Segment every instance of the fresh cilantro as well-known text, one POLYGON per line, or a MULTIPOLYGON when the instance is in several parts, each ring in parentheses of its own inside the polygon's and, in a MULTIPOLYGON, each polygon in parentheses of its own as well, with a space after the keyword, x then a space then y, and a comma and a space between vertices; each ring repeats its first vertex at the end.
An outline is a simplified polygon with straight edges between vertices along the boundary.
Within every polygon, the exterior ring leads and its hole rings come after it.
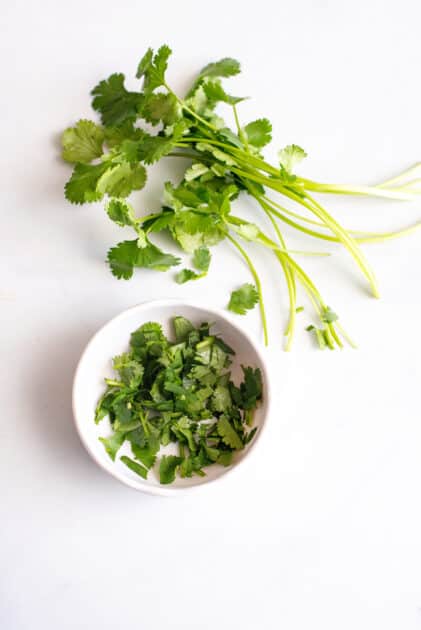
POLYGON ((225 415, 222 415, 218 421, 217 426, 217 430, 222 439, 225 444, 235 450, 243 449, 243 443, 240 437, 225 415))
POLYGON ((93 108, 100 113, 103 125, 119 125, 126 121, 132 121, 137 118, 139 109, 141 108, 144 98, 141 93, 127 91, 124 85, 124 75, 120 73, 114 73, 106 80, 101 81, 92 91, 94 98, 92 102, 93 108))
POLYGON ((97 404, 94 421, 98 423, 108 415, 113 432, 111 436, 99 438, 113 462, 121 446, 128 441, 134 458, 123 456, 119 459, 134 472, 146 479, 148 471, 153 469, 162 484, 173 483, 177 474, 182 478, 206 474, 206 468, 216 463, 227 467, 231 464, 233 451, 242 449, 253 437, 255 430, 247 430, 253 419, 253 411, 260 401, 262 388, 260 372, 250 367, 243 368, 244 379, 237 388, 233 383, 228 368, 234 351, 219 337, 211 334, 209 323, 203 322, 197 327, 183 316, 175 316, 172 321, 176 340, 172 342, 165 336, 162 326, 156 322, 146 322, 131 334, 129 350, 113 358, 113 367, 117 377, 105 379, 108 388, 97 404), (172 443, 178 446, 179 456, 162 453, 160 449, 172 443))
MULTIPOLYGON (((360 193, 360 188, 321 184, 295 175, 295 169, 306 154, 299 145, 291 144, 279 151, 279 165, 272 165, 263 158, 262 150, 272 139, 272 125, 267 118, 258 118, 242 126, 237 108, 243 97, 230 95, 224 80, 240 73, 240 63, 229 56, 208 64, 199 72, 185 98, 180 98, 168 84, 166 74, 171 51, 166 44, 156 51, 149 47, 139 62, 136 75, 141 81, 133 91, 126 88, 124 73, 115 73, 98 83, 92 91, 92 107, 99 115, 101 123, 83 119, 64 131, 62 137, 62 158, 75 166, 65 188, 65 196, 71 203, 80 204, 106 200, 106 212, 112 221, 133 231, 136 240, 127 240, 110 249, 107 259, 112 273, 118 278, 129 279, 137 267, 164 271, 179 263, 178 257, 163 252, 148 240, 148 233, 166 231, 177 247, 193 255, 193 269, 184 269, 174 275, 177 282, 182 283, 202 278, 209 269, 210 248, 224 240, 230 241, 247 264, 253 282, 233 292, 228 308, 242 315, 259 301, 265 344, 269 340, 261 281, 247 249, 250 242, 267 249, 284 274, 288 291, 290 310, 286 348, 291 347, 296 310, 297 291, 302 284, 316 310, 319 322, 314 333, 321 347, 342 347, 341 336, 351 342, 337 322, 337 316, 329 309, 315 285, 291 255, 280 227, 284 222, 307 236, 340 242, 347 248, 377 295, 375 279, 359 247, 359 240, 381 239, 382 235, 364 238, 348 232, 313 197, 313 192, 360 193), (146 185, 148 167, 167 157, 190 160, 177 184, 165 183, 161 210, 142 217, 137 206, 123 200, 146 185), (242 193, 256 201, 275 237, 270 237, 257 220, 254 224, 235 214, 235 202, 242 193), (280 199, 271 197, 271 191, 302 207, 302 214, 284 207, 280 199), (220 115, 221 105, 230 108, 235 127, 231 128, 220 115), (317 227, 309 216, 315 215, 317 227)), ((402 182, 398 187, 364 188, 365 193, 395 197, 415 195, 414 188, 402 182)), ((171 404, 164 400, 158 403, 169 408, 171 404)), ((240 215, 244 205, 237 204, 240 215)))
POLYGON ((104 129, 90 120, 79 120, 76 125, 65 130, 62 135, 62 156, 65 161, 72 163, 90 163, 92 160, 101 156, 103 151, 103 145, 105 138, 104 129))
POLYGON ((307 155, 305 151, 300 147, 294 144, 287 146, 278 152, 278 155, 281 166, 287 174, 291 175, 296 167, 307 155))
POLYGON ((141 267, 163 271, 167 271, 171 266, 178 265, 180 260, 172 255, 164 253, 156 246, 148 242, 146 246, 139 247, 138 240, 133 240, 129 241, 124 241, 109 250, 107 258, 112 272, 117 278, 129 279, 133 274, 134 267, 141 267))
POLYGON ((202 272, 206 272, 208 271, 211 259, 211 255, 209 249, 206 247, 202 246, 195 250, 193 257, 193 264, 195 268, 202 272))
POLYGON ((268 119, 262 118, 249 123, 243 128, 243 132, 244 132, 248 143, 252 145, 258 149, 260 149, 267 145, 271 141, 272 125, 268 119))
POLYGON ((259 295, 254 285, 247 283, 244 284, 238 289, 232 292, 228 306, 229 310, 241 315, 245 315, 247 311, 253 309, 259 300, 259 295))
POLYGON ((119 458, 128 468, 144 479, 147 479, 147 476, 148 472, 146 468, 127 456, 123 456, 119 458))
POLYGON ((103 445, 107 453, 114 462, 116 455, 125 440, 125 431, 115 431, 109 438, 100 437, 99 440, 103 445))
POLYGON ((172 455, 164 455, 161 459, 159 470, 159 476, 161 484, 168 484, 172 483, 175 479, 176 470, 178 466, 183 462, 182 458, 172 455))

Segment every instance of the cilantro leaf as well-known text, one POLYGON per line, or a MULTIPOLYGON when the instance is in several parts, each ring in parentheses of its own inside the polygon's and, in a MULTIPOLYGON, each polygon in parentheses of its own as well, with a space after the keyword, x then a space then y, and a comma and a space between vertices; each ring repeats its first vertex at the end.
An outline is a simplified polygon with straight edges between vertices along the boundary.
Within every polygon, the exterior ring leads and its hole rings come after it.
POLYGON ((114 461, 117 453, 120 448, 125 440, 125 432, 115 431, 112 435, 107 438, 103 437, 98 438, 101 443, 103 444, 106 451, 110 458, 114 461))
POLYGON ((183 461, 181 457, 176 456, 172 455, 164 455, 161 459, 159 468, 160 482, 162 484, 169 484, 173 482, 175 478, 176 469, 181 463, 183 461))
POLYGON ((65 196, 70 202, 80 204, 87 202, 93 202, 101 200, 103 196, 102 192, 97 190, 98 181, 108 168, 107 164, 103 163, 96 165, 77 163, 74 168, 73 172, 70 179, 65 186, 65 196))
POLYGON ((260 229, 255 224, 249 223, 243 223, 239 225, 232 224, 230 227, 245 240, 250 241, 248 242, 258 241, 261 233, 260 229))
POLYGON ((128 468, 144 479, 147 479, 148 470, 144 467, 132 459, 126 456, 121 456, 120 459, 128 468))
POLYGON ((333 323, 334 322, 338 320, 338 316, 331 308, 327 306, 323 310, 321 317, 321 321, 327 324, 333 323))
POLYGON ((181 316, 178 316, 173 318, 172 322, 173 324, 176 341, 177 344, 184 342, 187 338, 190 332, 194 331, 194 326, 190 321, 185 318, 181 316))
POLYGON ((74 127, 69 127, 63 132, 61 140, 63 149, 62 152, 62 158, 66 161, 72 163, 80 162, 85 163, 89 163, 94 159, 101 156, 103 151, 102 146, 105 138, 103 128, 91 121, 82 119, 78 121, 74 127))
POLYGON ((106 211, 110 219, 120 226, 131 226, 135 224, 136 220, 132 206, 127 202, 121 199, 113 198, 107 203, 106 207, 106 211))
POLYGON ((158 87, 165 85, 165 74, 168 63, 168 59, 173 51, 166 45, 162 45, 154 56, 151 49, 149 49, 140 62, 138 68, 136 76, 139 78, 144 77, 144 90, 150 92, 154 91, 158 87))
POLYGON ((104 128, 105 141, 109 148, 119 147, 126 140, 139 141, 146 135, 143 130, 134 126, 132 120, 127 120, 117 126, 108 126, 104 128))
POLYGON ((172 255, 165 253, 153 244, 148 242, 146 247, 139 247, 137 239, 136 240, 124 241, 109 250, 107 257, 112 273, 118 278, 130 279, 133 274, 134 267, 143 267, 162 271, 166 271, 172 266, 179 264, 180 260, 172 255))
POLYGON ((241 315, 245 315, 247 311, 253 309, 259 300, 259 295, 254 285, 248 283, 244 284, 238 289, 232 292, 228 306, 229 310, 241 315))
POLYGON ((242 367, 244 377, 244 381, 240 386, 240 390, 242 397, 242 404, 244 409, 253 409, 262 397, 262 380, 260 368, 242 367))
POLYGON ((219 419, 217 425, 217 430, 222 439, 225 444, 233 449, 238 450, 243 449, 243 443, 240 437, 225 415, 222 415, 219 419))
POLYGON ((136 74, 136 78, 140 79, 144 76, 146 71, 148 70, 152 63, 153 59, 153 50, 152 48, 148 48, 148 49, 140 61, 138 65, 136 74))
POLYGON ((126 121, 134 121, 138 115, 138 111, 142 106, 144 97, 141 93, 127 91, 124 85, 124 75, 120 73, 116 73, 111 75, 108 79, 102 81, 91 91, 94 98, 92 102, 93 108, 100 113, 103 125, 119 125, 126 121))
POLYGON ((205 274, 199 274, 194 271, 190 269, 185 268, 176 274, 175 281, 176 279, 177 284, 183 284, 189 281, 201 279, 205 274))
POLYGON ((154 465, 156 460, 156 456, 160 448, 160 444, 159 439, 155 438, 149 438, 146 446, 140 446, 132 442, 131 447, 133 454, 137 460, 139 460, 148 470, 154 465))
POLYGON ((231 465, 233 457, 233 451, 224 451, 222 452, 221 452, 217 460, 217 463, 225 467, 227 467, 231 465))
POLYGON ((224 58, 218 61, 210 63, 202 69, 198 77, 198 80, 202 79, 206 77, 228 77, 233 76, 239 74, 241 70, 240 63, 236 60, 232 58, 224 58))
POLYGON ((160 121, 165 125, 171 125, 181 118, 181 109, 175 96, 171 94, 158 93, 149 95, 145 100, 142 110, 142 117, 146 120, 156 126, 160 121))
POLYGON ((184 174, 184 178, 186 182, 190 182, 199 177, 210 170, 209 169, 208 167, 201 163, 195 163, 189 168, 188 168, 184 174))
POLYGON ((136 361, 127 353, 124 353, 113 358, 113 368, 118 372, 123 383, 130 388, 136 388, 141 384, 144 372, 144 367, 136 361))
POLYGON ((208 271, 211 259, 211 255, 209 250, 207 247, 201 246, 194 251, 193 260, 193 264, 199 271, 206 272, 208 271))
POLYGON ((223 102, 231 105, 235 105, 245 99, 242 97, 235 97, 230 95, 226 93, 218 79, 211 81, 210 80, 202 82, 202 86, 207 98, 210 105, 212 107, 219 102, 223 102))
POLYGON ((272 138, 271 134, 272 130, 272 126, 269 120, 265 118, 261 118, 249 123, 243 128, 243 132, 245 133, 248 143, 259 149, 270 143, 272 138))
POLYGON ((278 155, 281 166, 288 175, 291 175, 296 165, 300 163, 307 155, 305 151, 297 145, 293 144, 287 146, 279 151, 278 155))
POLYGON ((126 197, 134 190, 139 190, 143 188, 146 182, 146 170, 141 164, 131 165, 127 162, 123 162, 113 166, 105 171, 98 180, 97 185, 97 191, 103 195, 106 193, 111 196, 120 197, 126 197))
POLYGON ((226 412, 232 405, 231 397, 229 390, 226 386, 218 385, 215 389, 212 398, 212 405, 213 409, 217 412, 226 412))

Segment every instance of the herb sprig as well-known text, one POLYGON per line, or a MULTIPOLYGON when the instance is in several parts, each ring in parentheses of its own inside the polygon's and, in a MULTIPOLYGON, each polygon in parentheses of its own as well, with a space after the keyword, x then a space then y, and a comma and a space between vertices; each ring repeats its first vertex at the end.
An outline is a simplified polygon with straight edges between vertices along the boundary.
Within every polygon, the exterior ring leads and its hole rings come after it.
POLYGON ((156 463, 161 485, 174 482, 177 473, 182 477, 205 476, 207 467, 216 463, 226 467, 230 465, 235 452, 242 450, 252 439, 258 427, 250 428, 253 423, 253 412, 262 398, 262 380, 259 368, 243 367, 243 380, 239 386, 234 385, 229 368, 234 351, 219 337, 210 333, 209 324, 203 323, 197 329, 184 317, 178 316, 173 319, 175 342, 167 340, 159 323, 151 322, 143 325, 131 335, 129 351, 113 358, 113 366, 118 378, 106 380, 107 388, 97 405, 95 416, 96 424, 108 415, 113 433, 108 437, 99 438, 113 462, 125 441, 130 444, 133 458, 124 455, 119 459, 134 472, 146 480, 149 471, 156 463), (172 443, 177 444, 178 454, 162 454, 157 465, 161 445, 165 447, 172 443))
POLYGON ((268 335, 262 285, 254 264, 247 252, 247 242, 255 242, 271 251, 284 276, 289 298, 289 319, 286 329, 286 350, 291 347, 296 324, 297 284, 301 285, 314 308, 319 326, 310 326, 322 348, 342 347, 342 338, 352 344, 336 318, 326 320, 327 302, 287 246, 281 225, 285 224, 310 237, 341 244, 345 247, 364 276, 374 297, 379 296, 376 278, 361 249, 361 244, 388 240, 418 229, 420 223, 401 231, 382 233, 347 230, 313 197, 313 192, 368 196, 395 199, 414 199, 421 191, 421 163, 376 186, 355 186, 323 184, 296 175, 296 168, 307 155, 302 148, 293 144, 279 151, 279 164, 271 165, 262 157, 262 150, 271 140, 272 124, 265 118, 259 118, 244 125, 240 124, 237 106, 244 98, 227 94, 221 80, 240 73, 240 64, 234 59, 224 58, 203 68, 184 97, 178 96, 167 82, 166 73, 171 50, 164 44, 156 53, 150 48, 139 63, 136 76, 143 81, 142 90, 133 92, 126 89, 124 74, 115 73, 94 87, 92 105, 101 118, 101 125, 85 119, 63 132, 63 158, 74 165, 73 173, 65 188, 66 199, 77 204, 96 202, 107 196, 106 209, 109 217, 119 226, 130 226, 134 231, 134 239, 120 242, 109 250, 107 259, 112 272, 117 278, 130 279, 137 267, 166 271, 180 263, 180 259, 161 250, 151 240, 152 234, 166 230, 184 251, 193 255, 193 269, 185 268, 176 275, 177 282, 182 283, 202 278, 207 274, 211 258, 209 248, 226 239, 243 258, 253 278, 257 301, 250 289, 246 300, 235 291, 231 297, 230 308, 241 315, 258 301, 261 313, 265 342, 268 335), (147 167, 165 157, 188 158, 191 162, 178 185, 165 182, 162 211, 138 218, 126 199, 132 192, 143 188, 147 179, 147 167), (269 219, 273 234, 269 235, 256 224, 246 221, 232 211, 233 203, 242 193, 254 198, 260 211, 269 219), (236 129, 231 129, 215 110, 221 104, 232 109, 236 129), (148 123, 154 131, 148 133, 142 123, 148 123), (286 201, 279 203, 280 194, 286 201))

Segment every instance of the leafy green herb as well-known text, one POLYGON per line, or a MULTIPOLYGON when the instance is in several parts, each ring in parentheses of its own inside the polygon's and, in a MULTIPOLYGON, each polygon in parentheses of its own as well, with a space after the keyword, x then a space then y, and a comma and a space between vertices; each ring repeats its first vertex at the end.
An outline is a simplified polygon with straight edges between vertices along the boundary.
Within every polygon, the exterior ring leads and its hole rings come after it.
POLYGON ((232 382, 229 367, 234 352, 220 337, 210 334, 209 324, 203 323, 197 327, 184 317, 176 315, 173 319, 175 342, 167 339, 160 324, 155 322, 147 322, 131 334, 129 350, 115 357, 112 362, 117 378, 106 379, 107 388, 97 405, 94 419, 97 423, 108 415, 112 431, 111 436, 99 438, 110 458, 114 461, 118 451, 125 441, 129 442, 134 459, 123 455, 120 460, 135 473, 146 479, 148 470, 154 468, 162 484, 172 483, 178 473, 182 477, 203 476, 207 467, 216 463, 225 466, 231 465, 233 452, 244 448, 252 439, 257 429, 247 430, 252 421, 252 412, 263 398, 260 370, 249 367, 243 368, 244 380, 237 386, 232 382), (171 443, 178 444, 179 456, 163 453, 160 457, 160 449, 171 443))
POLYGON ((125 465, 138 475, 145 479, 147 478, 148 471, 145 467, 141 465, 137 462, 130 458, 126 456, 122 456, 120 459, 125 465))
MULTIPOLYGON (((282 228, 285 224, 305 236, 343 245, 352 257, 368 283, 374 296, 378 296, 376 279, 360 247, 361 243, 379 242, 415 231, 421 223, 399 232, 379 233, 346 230, 312 194, 317 193, 351 194, 396 199, 415 199, 420 192, 421 168, 418 164, 398 176, 376 186, 348 186, 321 184, 296 174, 296 168, 307 155, 299 145, 291 144, 279 151, 279 164, 274 165, 263 159, 262 150, 272 139, 272 125, 268 119, 262 117, 241 126, 237 109, 243 98, 229 94, 225 88, 224 79, 240 73, 240 62, 229 57, 208 64, 198 74, 184 98, 176 94, 167 81, 166 73, 171 51, 166 44, 155 51, 149 48, 139 62, 136 75, 140 82, 138 90, 127 90, 123 73, 114 73, 94 87, 92 105, 101 118, 101 124, 83 119, 62 133, 62 158, 75 166, 65 189, 65 196, 73 204, 98 202, 105 197, 107 214, 118 226, 127 226, 135 232, 135 240, 125 240, 109 250, 108 259, 111 271, 117 278, 129 279, 137 267, 164 271, 179 263, 179 259, 162 251, 149 240, 151 234, 165 230, 180 248, 193 256, 193 269, 182 269, 174 278, 180 283, 203 278, 209 269, 210 255, 209 248, 224 240, 229 241, 244 260, 250 272, 254 287, 232 295, 229 308, 240 315, 259 303, 265 343, 269 340, 261 280, 247 250, 249 243, 268 249, 284 277, 289 299, 289 319, 286 330, 287 350, 291 347, 296 321, 298 284, 309 295, 316 312, 318 324, 314 332, 321 347, 342 347, 342 339, 352 343, 312 280, 295 258, 295 254, 314 254, 288 250, 282 228), (131 206, 123 199, 146 186, 146 168, 165 157, 188 159, 184 175, 177 185, 165 182, 162 211, 137 218, 131 206), (256 203, 256 222, 249 222, 234 213, 234 203, 240 195, 249 195, 256 203), (218 107, 231 109, 236 126, 232 130, 220 115, 218 107), (259 225, 257 213, 268 219, 272 234, 259 225)), ((192 462, 183 473, 195 470, 192 462)))
POLYGON ((258 292, 254 286, 248 283, 243 285, 238 289, 232 292, 228 306, 228 309, 238 314, 242 315, 246 314, 247 310, 253 309, 259 300, 259 296, 258 292))

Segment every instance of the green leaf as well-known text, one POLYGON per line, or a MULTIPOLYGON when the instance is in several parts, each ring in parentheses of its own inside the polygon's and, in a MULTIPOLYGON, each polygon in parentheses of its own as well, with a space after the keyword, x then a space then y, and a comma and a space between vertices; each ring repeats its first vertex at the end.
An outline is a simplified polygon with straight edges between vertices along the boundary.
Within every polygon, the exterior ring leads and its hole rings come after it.
POLYGON ((90 165, 81 163, 77 163, 74 168, 73 172, 70 179, 65 186, 65 196, 70 202, 80 204, 87 202, 93 202, 101 200, 103 196, 102 192, 97 190, 98 181, 108 168, 107 164, 103 163, 96 165, 90 165))
POLYGON ((212 407, 214 411, 219 412, 226 412, 232 405, 231 397, 228 388, 224 386, 218 385, 215 389, 212 398, 212 407))
POLYGON ((129 241, 124 241, 109 250, 107 258, 112 272, 117 278, 129 279, 133 274, 134 267, 143 267, 162 271, 166 271, 172 266, 179 265, 180 259, 170 254, 166 254, 150 242, 144 247, 139 247, 137 240, 131 240, 129 241))
POLYGON ((208 271, 211 259, 211 255, 209 249, 203 246, 195 250, 193 257, 193 264, 199 271, 206 272, 208 271))
POLYGON ((321 315, 321 321, 327 324, 333 323, 334 322, 338 320, 338 315, 328 306, 323 309, 323 311, 321 315))
POLYGON ((95 423, 97 424, 104 418, 108 415, 112 407, 112 405, 115 396, 115 392, 111 391, 107 391, 100 399, 97 405, 95 412, 95 423))
POLYGON ((130 388, 136 388, 141 384, 144 372, 144 367, 137 361, 132 359, 132 358, 127 352, 113 358, 113 367, 119 374, 121 379, 126 386, 130 388))
POLYGON ((249 223, 243 223, 245 224, 236 225, 232 224, 230 225, 231 229, 241 236, 245 240, 250 242, 254 242, 258 241, 261 233, 259 228, 255 224, 249 223))
POLYGON ((226 467, 231 465, 233 457, 233 451, 223 451, 219 456, 217 460, 217 463, 226 467))
POLYGON ((217 426, 217 430, 222 439, 225 444, 235 450, 243 449, 243 443, 240 437, 225 415, 222 415, 218 421, 217 426))
POLYGON ((160 479, 160 484, 168 484, 172 483, 175 479, 175 475, 177 467, 181 464, 182 458, 177 456, 171 455, 164 455, 161 459, 159 471, 160 479))
POLYGON ((196 179, 205 173, 209 171, 208 167, 201 163, 194 163, 192 166, 185 171, 184 176, 185 181, 188 182, 192 181, 196 179))
POLYGON ((241 315, 245 315, 247 311, 253 309, 259 300, 259 295, 254 285, 247 283, 236 290, 232 292, 228 306, 229 310, 241 315))
POLYGON ((161 122, 165 125, 171 125, 181 118, 181 109, 177 100, 173 94, 167 94, 160 93, 148 95, 142 108, 142 117, 149 122, 155 125, 161 122))
POLYGON ((167 45, 163 45, 158 50, 156 54, 151 59, 151 53, 149 49, 139 64, 137 74, 138 78, 144 77, 144 90, 151 92, 157 88, 165 84, 165 74, 170 56, 172 51, 167 45))
POLYGON ((271 134, 272 130, 272 126, 269 120, 265 118, 261 118, 249 123, 243 128, 243 132, 245 133, 248 143, 259 149, 270 143, 272 138, 271 134))
POLYGON ((204 67, 201 71, 199 75, 198 80, 202 79, 205 77, 228 77, 233 76, 239 74, 241 70, 240 63, 236 60, 232 58, 224 58, 216 62, 213 62, 204 67))
POLYGON ((83 163, 88 163, 102 155, 102 146, 105 138, 103 128, 89 120, 79 120, 74 127, 69 127, 63 132, 61 141, 63 149, 62 152, 62 158, 66 161, 72 163, 80 162, 83 163))
POLYGON ((138 115, 138 111, 141 107, 143 103, 143 95, 139 93, 127 91, 124 85, 124 75, 120 73, 116 73, 111 75, 108 79, 102 81, 91 91, 94 98, 92 102, 93 108, 100 113, 103 125, 119 125, 126 121, 134 121, 138 115))
POLYGON ((110 437, 106 438, 102 437, 98 438, 101 443, 103 444, 106 451, 110 457, 114 462, 117 453, 120 448, 125 440, 125 432, 115 431, 110 437))
POLYGON ((176 342, 178 344, 184 342, 187 338, 190 332, 194 330, 193 324, 187 319, 182 316, 176 316, 172 320, 176 342))
POLYGON ((143 130, 134 126, 132 120, 127 120, 117 126, 108 126, 104 128, 105 141, 109 148, 119 147, 126 140, 137 141, 141 140, 146 135, 143 130))
POLYGON ((160 448, 160 442, 158 438, 153 437, 148 439, 147 445, 142 447, 134 443, 131 443, 131 447, 134 457, 138 460, 148 469, 149 469, 154 465, 156 460, 156 456, 160 448))
POLYGON ((138 463, 132 459, 126 456, 121 456, 120 459, 128 468, 144 479, 147 479, 148 470, 138 463))
POLYGON ((240 390, 242 398, 242 405, 244 409, 252 409, 256 407, 258 401, 262 400, 262 380, 260 368, 242 367, 244 379, 240 386, 240 390))
POLYGON ((230 95, 226 93, 218 79, 212 81, 208 80, 203 82, 202 85, 204 91, 207 97, 209 104, 213 107, 216 103, 221 102, 228 103, 226 104, 234 105, 246 99, 242 97, 235 97, 230 95))
POLYGON ((146 182, 147 177, 145 168, 141 164, 131 165, 127 162, 123 162, 107 169, 99 179, 97 183, 97 191, 103 195, 106 193, 111 196, 120 197, 126 197, 134 190, 139 190, 143 188, 146 182))
POLYGON ((120 226, 132 226, 136 223, 136 219, 134 215, 134 211, 131 205, 127 202, 121 199, 112 198, 107 204, 105 209, 110 219, 120 226))
POLYGON ((183 284, 189 281, 201 279, 206 274, 198 274, 194 271, 186 268, 181 270, 181 271, 177 273, 175 279, 178 284, 183 284))
POLYGON ((152 48, 148 48, 148 49, 140 61, 138 65, 138 66, 136 74, 136 78, 140 79, 144 76, 146 71, 148 70, 152 63, 153 59, 153 50, 152 48))
POLYGON ((307 155, 305 151, 297 145, 293 144, 287 146, 278 152, 278 155, 281 166, 287 174, 291 175, 296 165, 300 163, 307 155))

